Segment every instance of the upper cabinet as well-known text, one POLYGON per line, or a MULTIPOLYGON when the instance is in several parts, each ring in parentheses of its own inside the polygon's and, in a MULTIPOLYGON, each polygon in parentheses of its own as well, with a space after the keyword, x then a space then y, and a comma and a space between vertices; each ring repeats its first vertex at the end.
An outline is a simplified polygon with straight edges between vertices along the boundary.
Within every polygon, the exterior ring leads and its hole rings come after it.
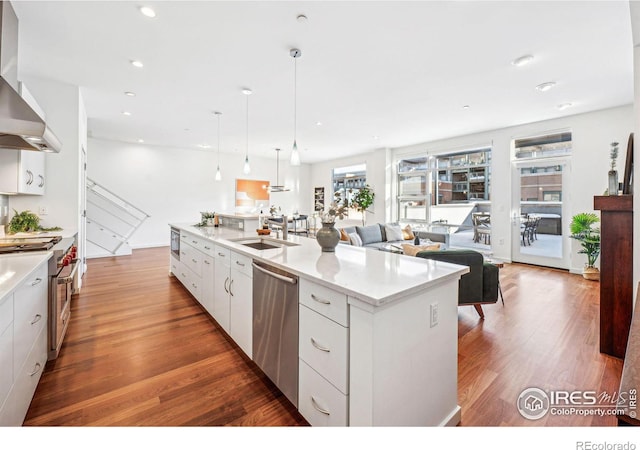
POLYGON ((38 151, 0 149, 0 193, 26 194, 37 195, 44 195, 46 186, 45 169, 45 154, 38 151))

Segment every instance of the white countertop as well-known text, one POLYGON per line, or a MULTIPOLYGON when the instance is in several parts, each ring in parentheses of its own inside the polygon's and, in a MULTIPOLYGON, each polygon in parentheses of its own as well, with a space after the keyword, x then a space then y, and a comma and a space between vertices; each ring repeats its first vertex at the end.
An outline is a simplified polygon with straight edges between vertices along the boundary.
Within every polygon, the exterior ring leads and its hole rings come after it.
POLYGON ((302 236, 289 236, 288 241, 300 245, 267 250, 257 250, 229 240, 245 237, 260 238, 254 230, 242 231, 221 227, 197 227, 187 224, 178 224, 172 223, 171 226, 204 238, 297 275, 337 289, 374 306, 379 306, 425 289, 447 279, 458 278, 469 271, 469 267, 371 249, 338 244, 335 253, 323 252, 315 239, 302 236))
POLYGON ((250 213, 239 213, 233 212, 231 213, 215 213, 218 215, 222 217, 234 218, 249 219, 257 219, 260 217, 258 214, 250 213))
POLYGON ((31 272, 42 263, 47 261, 54 254, 48 250, 44 252, 34 252, 9 254, 0 256, 0 300, 23 283, 31 272))

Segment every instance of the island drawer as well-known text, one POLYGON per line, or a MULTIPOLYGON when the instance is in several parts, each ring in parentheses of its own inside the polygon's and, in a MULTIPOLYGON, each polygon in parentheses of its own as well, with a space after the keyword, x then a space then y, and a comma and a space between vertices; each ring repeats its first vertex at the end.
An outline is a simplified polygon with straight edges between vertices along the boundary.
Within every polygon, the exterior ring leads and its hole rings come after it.
POLYGON ((299 294, 299 302, 304 305, 338 323, 348 328, 348 318, 347 295, 305 279, 300 279, 299 294))
POLYGON ((215 246, 214 244, 214 256, 216 260, 220 260, 228 267, 230 264, 230 259, 231 251, 227 248, 216 244, 215 246))
POLYGON ((181 245, 180 254, 180 260, 182 264, 191 270, 199 277, 201 276, 202 272, 202 261, 205 255, 204 255, 194 247, 190 245, 181 245))
POLYGON ((180 270, 175 274, 181 282, 189 291, 196 299, 199 299, 199 286, 201 279, 198 277, 190 270, 184 265, 181 265, 180 270))
POLYGON ((307 421, 313 426, 348 426, 348 396, 342 393, 321 376, 312 368, 300 359, 299 368, 299 389, 298 410, 307 421))
POLYGON ((300 305, 299 314, 299 357, 303 360, 343 393, 348 393, 348 329, 332 321, 303 305, 300 305))
POLYGON ((13 294, 10 294, 1 299, 0 300, 0 335, 6 329, 13 320, 13 314, 14 316, 13 307, 13 294))
POLYGON ((250 278, 253 278, 252 260, 251 257, 246 256, 235 252, 230 252, 231 256, 231 268, 232 268, 246 275, 250 278))

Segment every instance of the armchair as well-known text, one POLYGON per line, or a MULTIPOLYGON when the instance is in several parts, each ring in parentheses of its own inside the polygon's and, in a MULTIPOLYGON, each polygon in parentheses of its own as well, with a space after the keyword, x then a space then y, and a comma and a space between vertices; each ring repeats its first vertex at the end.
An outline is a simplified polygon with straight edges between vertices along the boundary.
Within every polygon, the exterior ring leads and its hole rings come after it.
POLYGON ((460 277, 459 286, 458 301, 459 305, 473 305, 481 318, 485 318, 481 304, 487 304, 496 303, 498 299, 499 278, 498 274, 499 270, 496 265, 484 262, 484 258, 481 253, 473 250, 446 250, 444 251, 424 251, 417 253, 417 257, 436 260, 461 265, 469 266, 470 272, 460 277))

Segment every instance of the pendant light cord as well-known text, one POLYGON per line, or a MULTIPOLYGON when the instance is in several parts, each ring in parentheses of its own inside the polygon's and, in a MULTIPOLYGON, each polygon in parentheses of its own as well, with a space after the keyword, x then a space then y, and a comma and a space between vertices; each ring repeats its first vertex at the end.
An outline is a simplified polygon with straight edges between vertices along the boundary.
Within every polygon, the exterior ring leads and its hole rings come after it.
POLYGON ((246 95, 246 159, 248 162, 248 156, 249 140, 248 142, 249 136, 249 95, 246 95))
POLYGON ((221 117, 220 119, 221 113, 219 113, 217 114, 218 118, 218 133, 217 137, 218 141, 217 155, 218 159, 218 167, 219 169, 220 155, 220 123, 221 117))
POLYGON ((294 58, 294 143, 296 142, 297 138, 297 58, 294 58))

